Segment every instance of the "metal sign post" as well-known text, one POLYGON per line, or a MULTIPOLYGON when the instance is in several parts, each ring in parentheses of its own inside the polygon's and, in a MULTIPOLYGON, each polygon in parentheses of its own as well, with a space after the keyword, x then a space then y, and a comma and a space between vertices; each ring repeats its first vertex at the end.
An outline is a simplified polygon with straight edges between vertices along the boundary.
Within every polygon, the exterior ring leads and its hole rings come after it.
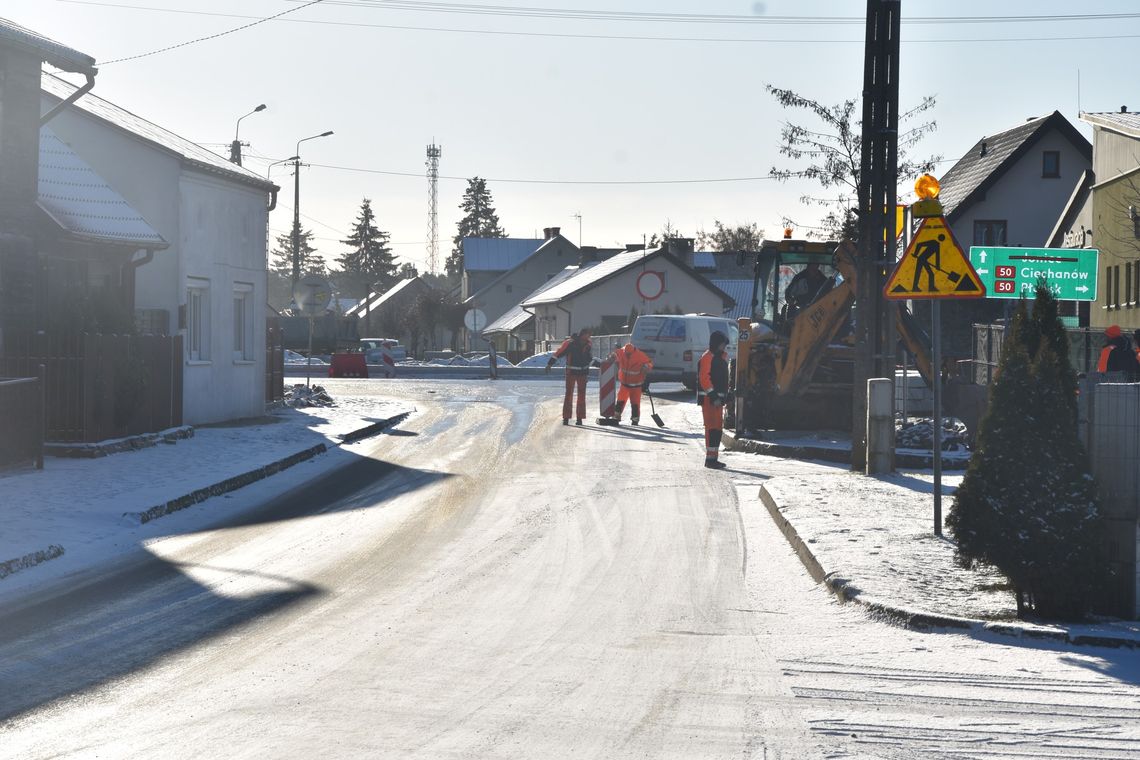
POLYGON ((314 317, 309 315, 308 324, 309 329, 308 334, 308 351, 306 365, 307 365, 306 382, 306 387, 311 388, 311 372, 312 346, 314 327, 314 317))
POLYGON ((942 381, 941 360, 940 299, 932 299, 931 305, 932 317, 932 346, 933 404, 932 415, 933 419, 932 432, 933 465, 934 535, 942 536, 942 484, 941 480, 942 472, 941 444, 942 422, 942 381))

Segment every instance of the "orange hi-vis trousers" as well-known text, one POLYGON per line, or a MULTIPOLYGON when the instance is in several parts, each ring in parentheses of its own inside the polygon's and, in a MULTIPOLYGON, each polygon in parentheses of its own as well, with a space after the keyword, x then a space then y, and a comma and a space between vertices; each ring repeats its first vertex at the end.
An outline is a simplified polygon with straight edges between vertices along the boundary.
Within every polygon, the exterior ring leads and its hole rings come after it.
POLYGON ((717 460, 719 448, 722 439, 724 406, 715 406, 707 396, 701 399, 702 413, 705 431, 706 453, 706 460, 717 460))
POLYGON ((562 418, 566 420, 571 419, 571 413, 573 409, 573 400, 575 389, 577 389, 576 415, 578 420, 583 420, 586 415, 586 403, 585 399, 588 374, 584 372, 580 374, 572 374, 568 372, 565 377, 565 393, 562 418))

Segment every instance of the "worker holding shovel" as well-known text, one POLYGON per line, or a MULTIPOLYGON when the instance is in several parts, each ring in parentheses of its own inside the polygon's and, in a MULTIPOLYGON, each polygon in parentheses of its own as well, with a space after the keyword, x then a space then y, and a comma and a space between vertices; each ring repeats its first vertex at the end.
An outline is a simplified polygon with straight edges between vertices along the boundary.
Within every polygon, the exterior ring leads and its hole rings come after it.
POLYGON ((618 379, 619 385, 614 415, 620 422, 627 400, 631 406, 631 424, 637 426, 640 421, 640 406, 642 390, 649 371, 653 365, 649 357, 630 342, 612 354, 618 366, 618 379))

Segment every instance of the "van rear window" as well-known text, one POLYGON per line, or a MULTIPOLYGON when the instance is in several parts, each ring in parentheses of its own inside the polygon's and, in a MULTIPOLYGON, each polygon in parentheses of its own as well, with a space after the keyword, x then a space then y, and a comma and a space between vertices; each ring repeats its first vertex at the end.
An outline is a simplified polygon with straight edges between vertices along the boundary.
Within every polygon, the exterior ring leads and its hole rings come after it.
POLYGON ((687 336, 686 329, 686 321, 679 319, 664 319, 645 325, 646 329, 640 340, 654 342, 684 342, 687 336))

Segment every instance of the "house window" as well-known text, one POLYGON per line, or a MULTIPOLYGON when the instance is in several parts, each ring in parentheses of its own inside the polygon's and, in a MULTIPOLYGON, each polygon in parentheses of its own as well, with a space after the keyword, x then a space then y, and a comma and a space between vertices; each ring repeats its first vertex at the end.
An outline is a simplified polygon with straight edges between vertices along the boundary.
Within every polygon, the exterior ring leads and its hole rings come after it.
POLYGON ((208 361, 210 357, 210 321, 209 280, 191 278, 188 282, 186 308, 186 342, 188 357, 191 361, 208 361))
POLYGON ((1060 151, 1043 151, 1042 178, 1056 178, 1060 177, 1060 151))
POLYGON ((973 245, 988 245, 1005 246, 1007 239, 1007 220, 976 220, 974 224, 973 245))
POLYGON ((235 283, 233 295, 233 361, 253 361, 252 301, 253 289, 252 284, 244 283, 235 283))
POLYGON ((1134 206, 1129 206, 1129 214, 1133 227, 1133 233, 1134 237, 1140 239, 1140 212, 1139 214, 1134 206))
POLYGON ((1133 302, 1133 293, 1132 289, 1133 279, 1133 264, 1129 262, 1125 264, 1124 286, 1125 284, 1125 297, 1124 302, 1126 306, 1132 306, 1133 302))
POLYGON ((1134 304, 1140 305, 1140 261, 1136 261, 1131 264, 1132 270, 1132 294, 1134 304))

